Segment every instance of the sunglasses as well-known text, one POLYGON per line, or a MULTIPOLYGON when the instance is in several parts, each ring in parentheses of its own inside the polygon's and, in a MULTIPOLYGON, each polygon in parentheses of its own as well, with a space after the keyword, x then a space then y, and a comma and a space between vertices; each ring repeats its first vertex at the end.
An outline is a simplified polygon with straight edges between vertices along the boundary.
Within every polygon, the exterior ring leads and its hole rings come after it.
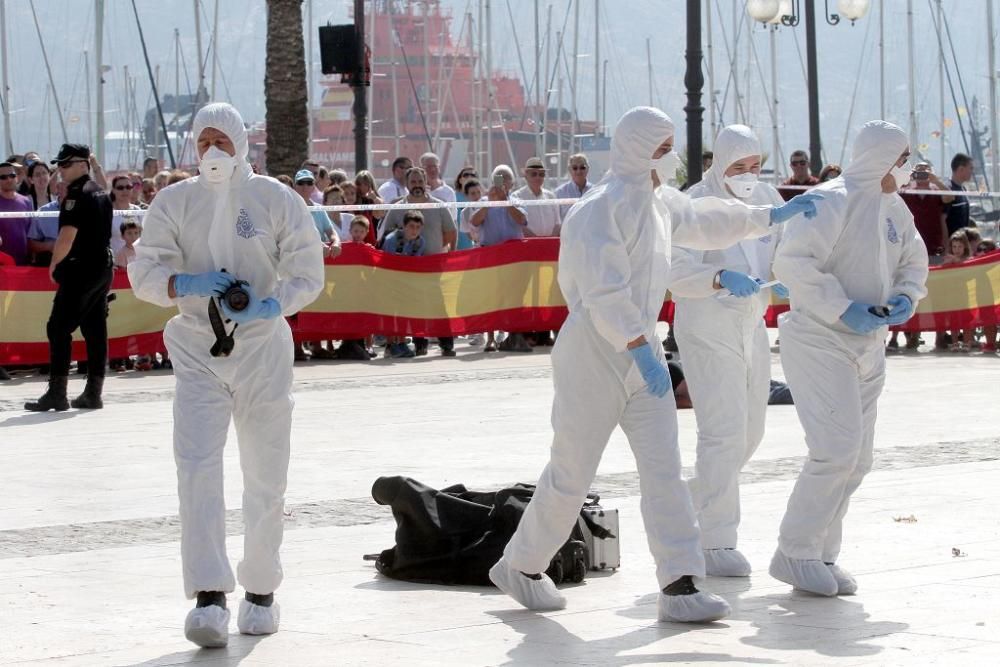
POLYGON ((546 172, 542 169, 530 169, 525 172, 527 176, 535 177, 538 176, 545 176, 546 172))
POLYGON ((572 172, 573 171, 585 171, 589 169, 589 166, 585 165, 575 165, 571 167, 572 172))
POLYGON ((132 186, 116 186, 115 185, 114 190, 119 191, 128 191, 132 190, 132 186))
POLYGON ((473 172, 466 172, 459 175, 459 178, 476 178, 477 174, 473 172))
POLYGON ((296 183, 296 185, 298 185, 311 186, 315 184, 315 182, 311 180, 301 180, 296 183))
POLYGON ((58 163, 57 166, 59 168, 64 168, 68 167, 73 164, 83 162, 90 162, 85 159, 71 159, 58 163))
POLYGON ((804 160, 796 160, 789 163, 793 166, 804 166, 808 164, 808 161, 804 160))
POLYGON ((16 173, 12 173, 14 174, 0 174, 0 180, 16 179, 17 177, 16 173))

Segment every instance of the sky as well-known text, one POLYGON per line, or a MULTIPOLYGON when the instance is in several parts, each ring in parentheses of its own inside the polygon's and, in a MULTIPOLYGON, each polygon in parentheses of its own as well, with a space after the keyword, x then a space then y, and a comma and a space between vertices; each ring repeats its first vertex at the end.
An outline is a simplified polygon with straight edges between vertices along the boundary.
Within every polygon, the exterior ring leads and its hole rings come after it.
MULTIPOLYGON (((13 139, 16 151, 34 150, 52 156, 63 139, 31 10, 34 5, 70 141, 91 141, 95 114, 87 105, 83 52, 88 50, 92 77, 96 78, 93 0, 2 0, 7 13, 9 98, 13 139)), ((600 33, 600 60, 609 60, 606 117, 609 125, 631 106, 653 102, 673 117, 683 138, 685 0, 580 0, 578 108, 582 119, 595 117, 595 29, 600 33), (649 39, 652 67, 652 101, 645 40, 649 39)), ((219 15, 219 66, 214 97, 234 103, 248 122, 264 120, 265 0, 136 0, 152 67, 158 68, 161 94, 195 89, 197 76, 194 20, 196 3, 202 12, 203 52, 208 52, 216 3, 219 15), (183 64, 175 56, 175 28, 179 33, 183 64)), ((964 148, 958 120, 967 124, 974 95, 983 106, 982 123, 988 127, 987 3, 995 0, 940 0, 941 10, 949 25, 966 97, 951 66, 957 104, 945 80, 945 113, 940 106, 938 43, 931 12, 939 0, 913 0, 916 144, 933 163, 941 163, 943 135, 945 159, 964 148)), ((865 121, 881 115, 878 48, 878 0, 873 0, 870 12, 853 26, 845 20, 835 27, 820 20, 817 30, 821 119, 825 162, 848 163, 853 132, 865 121)), ((769 104, 771 84, 770 32, 746 19, 743 0, 705 0, 702 6, 711 8, 713 65, 721 122, 745 122, 758 131, 765 153, 773 152, 772 119, 769 104), (734 77, 740 93, 740 109, 735 105, 734 77), (732 51, 734 32, 739 36, 735 55, 732 51)), ((104 0, 105 130, 123 130, 126 105, 125 67, 135 80, 137 106, 142 114, 153 102, 130 0, 104 0)), ((775 31, 779 151, 786 161, 791 149, 808 147, 804 25, 775 31)), ((907 0, 884 0, 885 117, 910 132, 907 38, 907 0)), ((529 82, 534 76, 534 0, 492 0, 494 67, 520 76, 519 48, 529 82)), ((568 0, 539 0, 543 39, 548 6, 552 7, 553 34, 567 22, 566 56, 572 58, 573 13, 568 0)), ((311 0, 313 30, 323 23, 347 23, 350 0, 311 0)), ((442 0, 442 6, 454 13, 453 33, 457 33, 465 11, 477 13, 480 0, 442 0)), ((319 77, 318 40, 314 39, 314 74, 319 77)), ((706 147, 711 145, 710 117, 706 110, 706 147)), ((703 18, 704 48, 708 39, 707 20, 703 18)), ((564 90, 564 106, 569 107, 568 81, 564 90)), ((947 63, 954 63, 946 36, 947 63)))

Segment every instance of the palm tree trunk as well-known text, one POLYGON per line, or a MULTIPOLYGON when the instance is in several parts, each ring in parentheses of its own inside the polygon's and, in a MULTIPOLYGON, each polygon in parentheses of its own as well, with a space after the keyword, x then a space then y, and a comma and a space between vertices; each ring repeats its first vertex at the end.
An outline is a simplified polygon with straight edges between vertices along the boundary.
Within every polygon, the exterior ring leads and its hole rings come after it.
POLYGON ((308 157, 308 124, 307 89, 304 51, 301 0, 267 0, 267 47, 265 74, 265 96, 267 137, 266 170, 271 175, 287 174, 291 177, 308 157))

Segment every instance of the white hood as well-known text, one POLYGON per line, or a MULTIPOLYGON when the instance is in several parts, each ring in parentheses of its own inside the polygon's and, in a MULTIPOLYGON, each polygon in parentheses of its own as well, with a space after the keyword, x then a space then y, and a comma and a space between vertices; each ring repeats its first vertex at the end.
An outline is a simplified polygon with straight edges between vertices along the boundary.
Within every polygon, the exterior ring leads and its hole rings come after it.
POLYGON ((704 175, 702 181, 694 187, 703 190, 702 196, 708 195, 723 197, 732 197, 731 193, 727 189, 725 183, 725 171, 734 163, 744 158, 752 156, 761 157, 760 141, 750 128, 744 125, 731 125, 723 128, 719 133, 713 147, 713 164, 704 175))
POLYGON ((908 146, 907 134, 899 127, 883 120, 875 120, 867 123, 862 127, 854 141, 851 164, 844 171, 842 177, 850 189, 876 190, 881 192, 881 180, 890 170, 908 146))
POLYGON ((236 151, 235 156, 238 161, 245 162, 248 155, 248 141, 244 123, 240 114, 232 105, 225 103, 211 103, 200 109, 194 119, 192 126, 192 136, 196 142, 203 130, 210 127, 220 131, 228 136, 233 143, 236 151))

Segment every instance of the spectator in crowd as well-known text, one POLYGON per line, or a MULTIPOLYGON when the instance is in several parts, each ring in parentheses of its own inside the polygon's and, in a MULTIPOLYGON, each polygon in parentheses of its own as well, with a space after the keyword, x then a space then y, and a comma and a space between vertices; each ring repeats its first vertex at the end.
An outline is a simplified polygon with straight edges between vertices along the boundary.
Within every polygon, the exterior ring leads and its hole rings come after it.
POLYGON ((325 192, 326 188, 333 184, 330 177, 330 171, 324 166, 320 166, 317 172, 315 173, 316 187, 321 193, 325 192))
MULTIPOLYGON (((949 239, 948 253, 944 258, 941 265, 951 265, 960 264, 973 257, 972 246, 964 229, 960 229, 953 233, 949 239)), ((971 328, 963 331, 952 331, 950 349, 954 352, 966 353, 972 350, 973 332, 971 328)))
MULTIPOLYGON (((355 182, 357 197, 356 203, 363 205, 383 204, 383 200, 376 190, 374 175, 369 170, 363 170, 355 175, 355 182)), ((385 211, 379 210, 362 212, 372 223, 368 239, 370 243, 375 244, 378 237, 377 227, 378 223, 385 215, 385 211)))
MULTIPOLYGON (((423 237, 424 217, 419 210, 410 210, 402 214, 402 226, 392 231, 384 238, 382 248, 386 253, 410 256, 423 256, 426 252, 426 244, 423 237)), ((423 340, 423 354, 426 354, 426 339, 414 338, 416 350, 410 348, 402 337, 395 336, 389 337, 385 355, 392 358, 408 358, 420 354, 420 341, 423 340)), ((442 342, 442 355, 447 356, 455 356, 453 349, 445 350, 442 342)), ((411 195, 415 188, 409 188, 411 195)), ((412 182, 407 178, 408 183, 412 182)))
MULTIPOLYGON (((2 237, 0 237, 0 269, 6 266, 15 266, 15 263, 12 257, 2 251, 3 241, 2 237)), ((0 381, 9 381, 11 378, 8 372, 0 365, 0 381)))
POLYGON ((170 184, 171 178, 171 171, 164 169, 165 170, 158 171, 153 178, 156 192, 164 189, 170 184))
POLYGON ((981 241, 982 237, 974 222, 961 230, 965 235, 969 243, 970 249, 973 253, 981 241))
MULTIPOLYGON (((803 150, 794 150, 790 157, 790 166, 793 174, 781 185, 788 186, 814 186, 820 183, 820 180, 810 172, 809 165, 810 159, 808 153, 803 150)), ((782 197, 787 201, 803 191, 799 189, 779 188, 782 197)))
MULTIPOLYGON (((51 261, 52 254, 58 234, 58 216, 50 217, 36 217, 31 219, 28 234, 28 247, 32 257, 31 264, 37 267, 48 267, 51 261)), ((50 182, 49 190, 55 195, 55 199, 39 208, 39 212, 58 212, 65 192, 65 184, 57 173, 50 182)))
POLYGON ((368 245, 372 247, 374 245, 367 240, 371 225, 370 221, 364 215, 355 215, 351 221, 350 230, 350 241, 355 243, 368 245))
POLYGON ((131 203, 131 195, 132 187, 130 178, 123 174, 113 177, 110 195, 114 211, 111 234, 111 250, 114 257, 125 245, 125 241, 122 236, 121 231, 123 222, 137 219, 121 212, 128 211, 140 210, 138 206, 131 203))
POLYGON ((167 182, 167 186, 172 185, 177 183, 188 179, 192 177, 191 173, 184 170, 176 169, 171 171, 167 182))
MULTIPOLYGON (((489 201, 509 201, 509 206, 482 208, 477 209, 470 219, 470 224, 476 228, 480 245, 484 247, 495 245, 511 240, 524 239, 524 230, 527 224, 527 216, 524 207, 517 206, 510 196, 514 181, 514 173, 508 165, 500 165, 493 169, 491 177, 493 184, 486 195, 489 201)), ((499 348, 505 351, 531 352, 532 348, 521 333, 511 333, 503 342, 499 348)), ((490 330, 484 351, 492 352, 497 350, 494 332, 490 330)))
POLYGON ((56 200, 55 195, 51 192, 50 185, 52 178, 52 173, 48 166, 42 161, 34 161, 27 169, 27 194, 31 199, 35 210, 39 210, 42 206, 56 200))
POLYGON ((306 170, 312 174, 314 181, 313 191, 309 195, 310 201, 315 204, 322 204, 322 191, 315 186, 315 180, 319 173, 320 165, 315 159, 307 159, 302 164, 299 171, 306 170))
MULTIPOLYGON (((430 255, 448 252, 454 248, 457 235, 457 229, 450 210, 446 207, 422 209, 423 238, 426 245, 424 254, 430 255)), ((404 198, 405 203, 444 203, 427 192, 426 173, 419 167, 412 167, 407 173, 405 182, 408 194, 404 198)), ((404 211, 396 209, 386 215, 382 230, 383 239, 393 231, 403 227, 404 211)))
POLYGON ((996 241, 985 239, 980 241, 976 249, 975 254, 976 257, 996 252, 998 248, 996 241))
MULTIPOLYGON (((347 212, 327 211, 325 213, 330 221, 333 225, 341 241, 346 241, 350 240, 350 226, 355 215, 347 212)), ((323 206, 341 206, 347 203, 345 199, 342 186, 338 185, 332 185, 324 190, 323 197, 323 206)))
MULTIPOLYGON (((952 201, 944 206, 944 212, 946 216, 948 235, 952 235, 957 231, 969 226, 970 216, 969 199, 963 195, 956 195, 952 201)), ((966 154, 958 153, 953 158, 951 162, 951 169, 952 173, 946 188, 952 191, 961 191, 965 189, 964 184, 973 180, 974 172, 974 160, 966 154)))
POLYGON ((430 195, 442 201, 449 202, 457 202, 456 191, 446 184, 441 177, 440 170, 440 161, 438 156, 431 152, 426 152, 420 158, 420 163, 427 176, 427 187, 430 195))
MULTIPOLYGON (((27 217, 0 217, 0 236, 3 240, 3 252, 13 258, 17 266, 29 265, 28 240, 28 232, 31 220, 27 217)), ((21 212, 28 213, 34 211, 31 199, 17 192, 18 185, 17 166, 9 161, 0 163, 0 212, 21 212)))
MULTIPOLYGON (((554 194, 557 199, 569 199, 582 197, 593 185, 588 178, 590 169, 588 159, 584 154, 578 153, 570 156, 568 160, 568 166, 570 174, 570 178, 556 189, 554 194)), ((560 207, 560 218, 565 217, 570 207, 565 205, 560 207)))
POLYGON ((829 164, 824 166, 820 173, 819 178, 820 183, 825 182, 835 179, 840 176, 843 170, 840 165, 834 164, 829 164))
MULTIPOLYGON (((534 157, 526 161, 523 173, 526 180, 526 185, 512 192, 512 198, 524 201, 555 199, 554 193, 543 187, 546 174, 544 163, 540 158, 534 157)), ((525 236, 532 237, 547 237, 558 236, 561 220, 557 206, 531 206, 525 208, 528 221, 525 230, 525 236)))
POLYGON ((702 168, 703 172, 704 172, 711 168, 714 162, 714 152, 707 150, 702 152, 702 168))
POLYGON ((459 172, 455 180, 454 189, 457 202, 462 202, 467 200, 464 198, 465 192, 465 185, 469 180, 478 179, 478 175, 474 167, 466 165, 459 172))
POLYGON ((391 203, 407 195, 406 179, 406 175, 413 165, 411 159, 401 156, 395 158, 392 164, 392 178, 381 185, 378 190, 378 194, 381 199, 387 203, 391 203))
MULTIPOLYGON (((991 353, 997 351, 997 340, 998 328, 997 324, 983 325, 984 336, 983 351, 991 353)), ((997 251, 997 243, 992 240, 982 239, 978 244, 975 250, 974 256, 977 257, 989 254, 997 251)))
MULTIPOLYGON (((459 238, 458 243, 460 249, 478 246, 478 229, 471 224, 471 217, 480 209, 469 207, 460 210, 459 238)), ((481 183, 475 178, 465 179, 463 195, 463 201, 474 202, 483 200, 484 196, 481 183)))
POLYGON ((948 236, 945 213, 945 206, 955 201, 953 195, 944 196, 924 193, 934 191, 944 191, 948 188, 933 172, 928 162, 918 162, 911 173, 911 182, 900 193, 914 217, 914 223, 927 248, 932 266, 940 262, 945 253, 945 246, 948 236))
POLYGON ((143 179, 153 179, 159 171, 160 167, 159 162, 155 157, 148 156, 143 159, 142 173, 143 179))
POLYGON ((26 170, 24 165, 25 159, 25 155, 19 154, 12 154, 4 161, 13 166, 15 171, 16 183, 16 188, 15 190, 18 194, 27 195, 26 170))
POLYGON ((279 182, 293 190, 294 190, 294 183, 293 179, 289 176, 284 174, 282 174, 275 177, 279 182))
POLYGON ((118 269, 126 269, 129 263, 135 259, 135 243, 138 242, 141 236, 142 228, 139 222, 134 219, 122 221, 119 229, 119 233, 124 242, 124 246, 114 255, 114 266, 118 269))
MULTIPOLYGON (((449 252, 455 247, 457 236, 457 228, 450 210, 444 206, 422 210, 421 219, 421 254, 431 255, 449 252)), ((407 193, 404 197, 404 201, 409 204, 426 203, 444 203, 428 194, 425 171, 419 167, 411 167, 405 178, 407 193)), ((383 250, 390 235, 404 226, 409 212, 405 213, 401 210, 392 210, 385 218, 383 226, 383 250)), ((443 356, 454 357, 454 337, 438 337, 443 356)), ((426 338, 414 337, 416 356, 427 355, 428 343, 426 338)))
MULTIPOLYGON (((310 214, 314 222, 319 238, 323 245, 323 258, 338 257, 341 252, 341 243, 338 231, 327 212, 319 210, 310 210, 310 214)), ((311 200, 311 195, 315 187, 315 178, 312 172, 307 169, 301 169, 296 174, 293 185, 294 191, 301 197, 307 208, 314 209, 317 205, 311 200)), ((305 361, 308 357, 307 352, 311 354, 313 359, 334 359, 333 342, 328 340, 328 347, 324 349, 320 341, 308 341, 301 346, 295 345, 295 361, 305 361)))
POLYGON ((151 178, 144 178, 142 181, 142 193, 140 205, 141 207, 146 208, 151 204, 157 192, 154 180, 151 178))
POLYGON ((133 171, 128 173, 132 187, 130 202, 134 205, 142 209, 142 202, 141 198, 142 192, 142 176, 138 173, 133 171))
POLYGON ((351 180, 345 170, 338 168, 329 171, 329 177, 330 185, 340 185, 351 180))

